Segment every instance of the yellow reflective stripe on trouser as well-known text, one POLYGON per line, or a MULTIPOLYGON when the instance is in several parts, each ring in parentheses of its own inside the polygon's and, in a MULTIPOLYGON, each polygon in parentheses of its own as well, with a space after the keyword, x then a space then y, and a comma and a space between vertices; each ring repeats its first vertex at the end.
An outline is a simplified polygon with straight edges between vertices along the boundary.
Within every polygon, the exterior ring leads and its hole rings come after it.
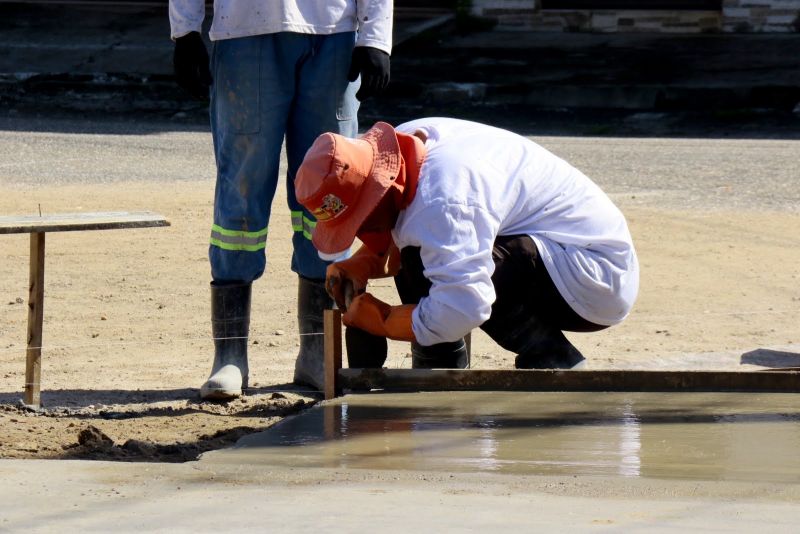
POLYGON ((214 224, 212 228, 210 242, 213 245, 225 250, 238 251, 256 251, 265 249, 268 230, 266 227, 261 230, 253 232, 237 230, 232 230, 226 229, 214 224))
POLYGON ((312 239, 312 232, 316 225, 316 222, 306 217, 302 211, 292 211, 291 214, 292 229, 296 232, 302 232, 305 238, 312 239))

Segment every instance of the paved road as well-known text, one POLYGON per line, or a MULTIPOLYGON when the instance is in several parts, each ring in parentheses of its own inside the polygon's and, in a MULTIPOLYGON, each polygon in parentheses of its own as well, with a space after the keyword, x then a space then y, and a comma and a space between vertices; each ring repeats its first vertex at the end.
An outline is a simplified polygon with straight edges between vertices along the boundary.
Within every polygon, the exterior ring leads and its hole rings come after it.
MULTIPOLYGON (((724 209, 800 211, 800 182, 797 178, 797 162, 800 158, 800 140, 630 138, 529 136, 572 163, 590 176, 622 206, 646 206, 681 209, 724 209)), ((205 128, 166 122, 88 122, 71 120, 35 120, 27 118, 0 118, 0 187, 133 181, 168 181, 213 179, 214 171, 210 134, 205 128)))

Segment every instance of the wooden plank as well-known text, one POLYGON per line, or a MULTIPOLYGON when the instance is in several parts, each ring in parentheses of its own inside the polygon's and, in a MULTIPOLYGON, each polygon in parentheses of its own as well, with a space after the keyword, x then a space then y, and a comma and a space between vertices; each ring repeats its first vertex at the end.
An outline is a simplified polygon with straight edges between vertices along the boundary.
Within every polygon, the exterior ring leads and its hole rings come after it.
POLYGON ((45 233, 31 233, 30 242, 29 287, 28 312, 28 336, 26 354, 26 373, 24 399, 25 404, 39 408, 40 402, 41 357, 43 318, 44 284, 45 252, 45 233))
POLYGON ((326 400, 334 398, 341 394, 341 389, 338 384, 338 372, 342 366, 342 335, 341 310, 324 310, 324 395, 326 400))
POLYGON ((152 212, 96 212, 94 213, 68 213, 40 216, 36 215, 26 216, 0 216, 0 234, 94 230, 121 229, 170 226, 170 223, 162 216, 152 212))
POLYGON ((361 390, 378 389, 389 391, 456 391, 460 390, 519 391, 629 391, 667 392, 698 391, 733 392, 800 392, 800 371, 743 372, 735 371, 586 370, 582 371, 556 370, 441 370, 419 369, 340 369, 338 373, 339 387, 343 389, 361 390))

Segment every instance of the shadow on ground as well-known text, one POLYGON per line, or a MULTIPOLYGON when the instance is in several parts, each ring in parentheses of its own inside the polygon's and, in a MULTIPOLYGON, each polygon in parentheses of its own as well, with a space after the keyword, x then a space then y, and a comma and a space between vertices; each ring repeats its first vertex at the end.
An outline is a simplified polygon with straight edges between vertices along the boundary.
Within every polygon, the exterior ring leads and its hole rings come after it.
POLYGON ((796 353, 766 349, 761 348, 742 354, 740 364, 748 364, 777 369, 800 369, 800 353, 796 353))

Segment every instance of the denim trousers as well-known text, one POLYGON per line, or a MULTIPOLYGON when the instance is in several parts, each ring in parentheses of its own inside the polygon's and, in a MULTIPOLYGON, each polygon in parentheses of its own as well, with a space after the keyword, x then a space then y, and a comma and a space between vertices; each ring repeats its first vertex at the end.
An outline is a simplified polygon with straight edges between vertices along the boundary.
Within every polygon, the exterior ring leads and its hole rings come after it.
POLYGON ((345 32, 328 35, 280 33, 216 41, 212 49, 211 68, 213 83, 211 93, 210 117, 217 171, 213 221, 209 251, 212 279, 218 283, 235 281, 250 282, 263 275, 266 264, 266 247, 272 203, 277 188, 282 147, 284 140, 288 165, 286 179, 288 206, 291 213, 293 252, 290 269, 306 278, 323 279, 328 262, 320 259, 311 241, 311 233, 316 222, 312 215, 297 201, 294 188, 295 175, 309 147, 320 134, 328 131, 354 138, 358 130, 357 118, 358 102, 355 97, 360 80, 350 83, 347 78, 356 33, 345 32))

